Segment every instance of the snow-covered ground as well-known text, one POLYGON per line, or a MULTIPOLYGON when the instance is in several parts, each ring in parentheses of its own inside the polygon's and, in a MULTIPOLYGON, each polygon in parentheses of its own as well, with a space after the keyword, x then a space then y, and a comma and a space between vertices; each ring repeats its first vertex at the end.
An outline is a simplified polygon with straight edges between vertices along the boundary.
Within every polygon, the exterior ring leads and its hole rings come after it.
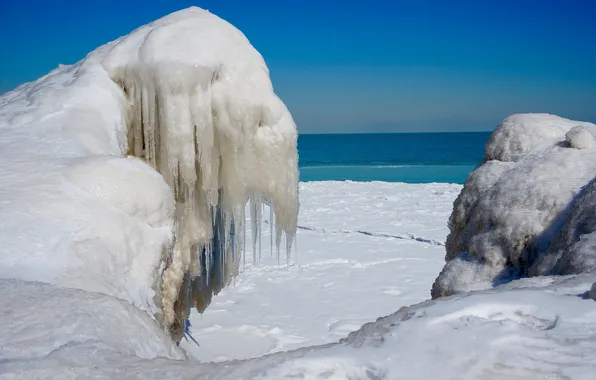
POLYGON ((447 217, 461 186, 449 184, 414 185, 395 183, 312 182, 301 185, 301 212, 299 216, 298 262, 278 264, 270 254, 267 225, 265 217, 260 264, 252 265, 252 247, 247 250, 247 264, 234 284, 217 295, 203 316, 192 314, 192 333, 202 346, 183 341, 182 346, 195 356, 182 361, 183 355, 161 331, 149 315, 124 301, 105 295, 39 283, 8 280, 0 281, 1 300, 0 307, 0 379, 68 379, 73 378, 114 379, 381 379, 592 379, 596 364, 596 303, 589 298, 589 290, 596 277, 592 274, 562 277, 538 277, 520 280, 489 290, 428 302, 430 285, 443 264, 447 217))
POLYGON ((271 256, 267 211, 264 221, 260 264, 252 265, 252 246, 247 247, 247 264, 233 285, 221 291, 203 315, 191 314, 192 333, 202 346, 198 348, 192 341, 181 343, 196 358, 205 362, 247 358, 273 352, 337 341, 366 323, 392 313, 402 306, 411 305, 428 299, 430 286, 443 265, 445 252, 443 244, 448 231, 447 222, 455 198, 461 189, 460 185, 439 183, 423 185, 377 182, 309 182, 300 184, 301 204, 299 219, 297 259, 287 266, 284 259, 279 267, 274 252, 271 256))

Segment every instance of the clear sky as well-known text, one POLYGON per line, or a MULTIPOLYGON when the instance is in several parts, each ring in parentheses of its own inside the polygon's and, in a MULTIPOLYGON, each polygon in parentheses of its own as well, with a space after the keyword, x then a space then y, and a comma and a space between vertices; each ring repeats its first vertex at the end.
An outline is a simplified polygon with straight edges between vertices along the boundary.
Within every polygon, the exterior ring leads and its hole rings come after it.
POLYGON ((167 0, 102 0, 0 0, 0 93, 43 75, 58 65, 74 63, 95 48, 163 15, 193 5, 207 9, 232 23, 244 32, 268 63, 276 90, 289 107, 302 133, 319 132, 377 132, 490 130, 508 114, 519 112, 550 112, 566 117, 596 122, 596 0, 477 0, 473 1, 443 0, 292 1, 280 0, 217 0, 195 1, 167 0))

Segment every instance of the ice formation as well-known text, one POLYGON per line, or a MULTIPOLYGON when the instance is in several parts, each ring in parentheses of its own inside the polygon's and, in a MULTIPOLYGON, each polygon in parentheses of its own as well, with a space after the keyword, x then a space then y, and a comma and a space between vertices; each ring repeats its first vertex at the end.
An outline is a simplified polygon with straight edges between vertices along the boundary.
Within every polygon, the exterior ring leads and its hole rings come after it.
MULTIPOLYGON (((471 174, 454 204, 446 246, 446 264, 433 286, 431 293, 434 298, 462 291, 486 287, 507 279, 548 272, 554 265, 554 247, 570 248, 572 240, 576 246, 588 244, 587 232, 580 233, 581 237, 577 236, 578 230, 573 224, 580 224, 588 230, 594 211, 580 211, 594 198, 583 188, 596 174, 596 151, 592 143, 596 126, 590 123, 572 121, 548 114, 522 114, 508 117, 492 133, 485 150, 485 162, 471 174), (573 199, 581 192, 580 198, 573 209, 573 199), (564 239, 566 244, 552 243, 564 239), (558 236, 562 232, 566 237, 558 236)), ((559 261, 567 270, 557 269, 561 274, 569 270, 575 274, 591 267, 583 258, 581 271, 559 261)))
POLYGON ((244 244, 245 204, 251 202, 254 241, 259 240, 260 212, 265 198, 273 209, 279 245, 284 232, 289 248, 295 234, 298 205, 296 127, 285 105, 274 93, 265 62, 240 31, 211 13, 195 7, 166 16, 94 51, 76 65, 59 67, 48 75, 0 97, 1 165, 0 193, 7 194, 0 212, 0 277, 39 281, 99 292, 125 299, 154 316, 179 340, 191 305, 202 311, 217 292, 237 273, 244 244), (11 174, 16 167, 20 175, 11 174))

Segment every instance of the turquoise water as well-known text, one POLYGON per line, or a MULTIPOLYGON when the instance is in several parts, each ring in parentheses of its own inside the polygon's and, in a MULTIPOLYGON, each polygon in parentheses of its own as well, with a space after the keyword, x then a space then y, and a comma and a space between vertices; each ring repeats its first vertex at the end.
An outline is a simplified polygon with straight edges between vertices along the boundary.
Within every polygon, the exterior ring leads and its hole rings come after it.
POLYGON ((474 132, 472 133, 419 133, 397 134, 344 134, 322 135, 300 135, 298 142, 301 181, 343 180, 362 181, 379 181, 417 183, 444 182, 463 183, 469 174, 482 159, 484 146, 491 132, 474 132))

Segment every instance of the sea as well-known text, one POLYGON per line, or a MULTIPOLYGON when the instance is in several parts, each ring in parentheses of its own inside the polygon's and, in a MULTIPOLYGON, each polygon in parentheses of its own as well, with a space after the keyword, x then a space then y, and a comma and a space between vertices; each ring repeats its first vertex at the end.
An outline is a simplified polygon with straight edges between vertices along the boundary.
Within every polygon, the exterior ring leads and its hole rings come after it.
POLYGON ((300 181, 324 181, 328 180, 377 181, 415 183, 449 182, 463 184, 467 177, 482 160, 484 148, 491 132, 462 132, 460 133, 406 133, 384 134, 300 134, 298 140, 300 181))

